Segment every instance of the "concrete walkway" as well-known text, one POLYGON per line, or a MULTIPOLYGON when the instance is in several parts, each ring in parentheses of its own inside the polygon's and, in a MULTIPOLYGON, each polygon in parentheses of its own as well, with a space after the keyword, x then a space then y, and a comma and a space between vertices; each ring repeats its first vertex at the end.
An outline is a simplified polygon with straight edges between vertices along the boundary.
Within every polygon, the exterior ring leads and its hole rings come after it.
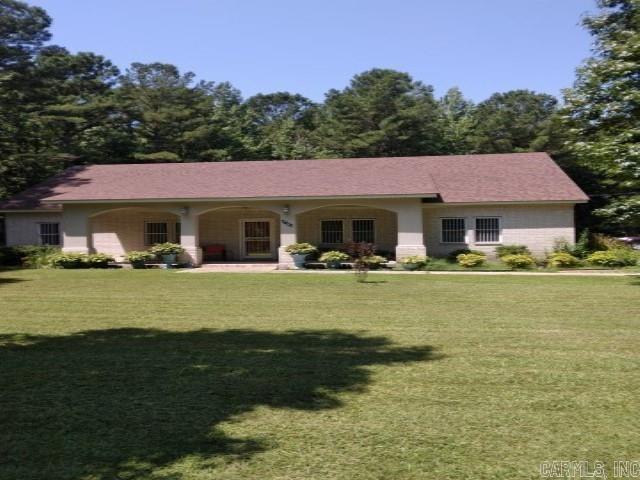
MULTIPOLYGON (((533 271, 414 271, 392 270, 371 270, 369 274, 380 275, 460 275, 483 276, 509 275, 514 276, 594 276, 611 277, 640 276, 640 272, 623 272, 612 270, 581 270, 555 272, 533 271)), ((180 273, 267 273, 290 274, 319 274, 323 275, 340 274, 354 274, 353 270, 310 269, 306 270, 277 270, 277 265, 270 263, 261 264, 257 263, 248 264, 237 263, 239 264, 210 264, 197 268, 180 270, 180 273)))

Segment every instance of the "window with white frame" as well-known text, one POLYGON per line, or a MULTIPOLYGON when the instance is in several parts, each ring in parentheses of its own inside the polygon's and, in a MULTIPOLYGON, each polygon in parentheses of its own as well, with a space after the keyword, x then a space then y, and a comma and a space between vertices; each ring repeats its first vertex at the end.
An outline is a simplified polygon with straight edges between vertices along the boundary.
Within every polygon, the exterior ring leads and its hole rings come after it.
POLYGON ((60 234, 59 223, 39 223, 39 231, 40 241, 41 245, 60 245, 60 234))
POLYGON ((466 231, 465 218, 441 218, 441 243, 465 243, 466 235, 466 231))
POLYGON ((343 220, 321 220, 321 243, 326 244, 342 244, 344 240, 343 229, 343 220))
POLYGON ((168 226, 166 222, 145 222, 144 227, 144 244, 147 246, 155 245, 155 244, 168 242, 168 226))
POLYGON ((475 220, 475 243, 500 243, 501 238, 500 223, 500 217, 477 217, 475 220))
POLYGON ((371 243, 375 243, 375 221, 372 219, 353 219, 352 222, 352 235, 353 241, 358 243, 361 242, 371 243))

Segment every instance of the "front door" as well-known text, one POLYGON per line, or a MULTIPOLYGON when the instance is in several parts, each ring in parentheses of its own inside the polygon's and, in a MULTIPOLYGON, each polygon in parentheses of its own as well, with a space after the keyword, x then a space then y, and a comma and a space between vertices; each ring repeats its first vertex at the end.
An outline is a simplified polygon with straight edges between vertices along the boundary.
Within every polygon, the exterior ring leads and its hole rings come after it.
POLYGON ((250 220, 241 220, 242 245, 243 259, 262 259, 274 257, 273 244, 273 225, 271 219, 255 219, 250 220))

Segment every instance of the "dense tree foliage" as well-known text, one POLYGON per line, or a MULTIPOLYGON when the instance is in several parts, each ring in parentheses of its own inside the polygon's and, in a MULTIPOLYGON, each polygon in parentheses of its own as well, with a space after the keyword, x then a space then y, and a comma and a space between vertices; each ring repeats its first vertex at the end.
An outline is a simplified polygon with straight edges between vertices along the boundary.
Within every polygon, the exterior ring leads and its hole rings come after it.
POLYGON ((547 149, 551 119, 556 111, 557 100, 552 95, 540 94, 526 90, 516 90, 503 93, 493 94, 490 98, 478 104, 472 114, 473 124, 469 135, 473 151, 488 153, 503 153, 529 151, 542 151, 547 149))
POLYGON ((251 158, 268 159, 288 159, 313 158, 317 156, 319 152, 311 137, 315 124, 316 106, 313 102, 301 95, 284 92, 278 92, 270 94, 259 94, 249 98, 244 102, 241 112, 243 127, 242 132, 249 149, 251 158))
POLYGON ((0 198, 10 195, 72 164, 93 163, 210 161, 517 152, 547 150, 586 191, 610 195, 613 201, 596 203, 612 228, 623 230, 640 226, 640 196, 625 195, 640 190, 640 107, 640 17, 638 0, 598 0, 602 12, 583 21, 597 40, 593 58, 580 68, 574 88, 566 92, 566 104, 560 110, 555 97, 527 90, 501 91, 474 105, 457 87, 436 98, 432 87, 412 78, 409 74, 387 69, 374 69, 357 74, 345 88, 329 90, 323 103, 317 104, 299 94, 287 92, 259 94, 244 100, 239 91, 227 82, 196 81, 194 73, 180 71, 174 65, 133 63, 122 73, 104 57, 86 51, 75 54, 49 43, 51 20, 43 9, 16 0, 0 0, 0 198))
POLYGON ((601 10, 599 14, 585 18, 583 22, 595 38, 594 55, 578 71, 574 87, 566 92, 566 106, 564 113, 570 136, 568 146, 576 162, 595 174, 600 180, 599 184, 601 192, 609 195, 607 204, 597 211, 611 226, 631 231, 640 228, 640 139, 640 2, 636 0, 598 0, 601 10))
POLYGON ((329 91, 320 113, 316 139, 328 155, 343 157, 371 157, 397 155, 437 154, 445 151, 443 139, 442 119, 432 88, 412 79, 408 74, 386 69, 374 69, 355 76, 348 87, 341 91, 333 90, 329 91))
POLYGON ((441 112, 443 117, 443 140, 448 151, 453 154, 464 154, 472 151, 472 144, 471 139, 473 131, 473 116, 474 106, 472 102, 464 97, 462 93, 458 87, 453 87, 447 91, 445 95, 439 100, 441 112))

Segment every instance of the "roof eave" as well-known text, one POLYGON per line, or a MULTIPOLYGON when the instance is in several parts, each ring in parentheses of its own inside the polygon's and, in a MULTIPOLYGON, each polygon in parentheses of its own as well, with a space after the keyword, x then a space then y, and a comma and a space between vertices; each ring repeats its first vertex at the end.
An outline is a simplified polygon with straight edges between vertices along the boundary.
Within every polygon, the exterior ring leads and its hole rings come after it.
MULTIPOLYGON (((52 208, 0 208, 0 213, 51 213, 62 212, 62 207, 58 208, 52 208)), ((59 203, 58 201, 54 203, 59 203)))
POLYGON ((438 193, 416 193, 412 194, 404 194, 352 195, 316 196, 285 196, 251 197, 217 197, 195 198, 162 198, 140 199, 43 199, 42 203, 67 204, 85 204, 108 203, 156 203, 179 202, 218 202, 241 201, 288 201, 305 200, 358 199, 376 199, 399 198, 438 198, 438 193))
POLYGON ((535 204, 533 205, 543 204, 541 205, 550 204, 581 204, 588 203, 588 199, 563 199, 561 200, 522 200, 514 201, 516 200, 504 201, 485 201, 463 202, 452 202, 444 201, 440 203, 427 203, 423 205, 426 207, 451 206, 466 206, 489 205, 528 205, 535 204))

